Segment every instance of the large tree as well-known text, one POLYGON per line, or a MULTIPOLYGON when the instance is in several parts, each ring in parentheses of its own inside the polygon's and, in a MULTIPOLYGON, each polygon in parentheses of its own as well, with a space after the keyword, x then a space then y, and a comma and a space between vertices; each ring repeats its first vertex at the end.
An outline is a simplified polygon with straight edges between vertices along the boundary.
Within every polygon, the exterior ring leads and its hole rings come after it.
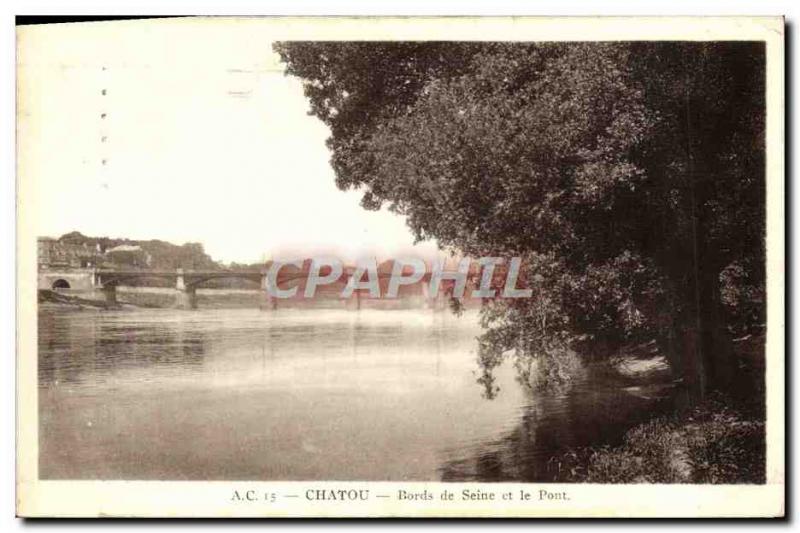
POLYGON ((623 343, 655 338, 693 397, 701 397, 709 387, 726 388, 735 371, 730 348, 730 334, 763 322, 765 190, 764 175, 764 48, 758 43, 384 43, 285 42, 274 46, 286 64, 288 73, 302 79, 313 113, 331 128, 329 143, 338 187, 362 189, 365 209, 388 208, 405 216, 417 239, 435 238, 443 246, 467 255, 522 256, 527 259, 524 281, 536 291, 532 299, 497 300, 483 307, 483 320, 488 329, 481 341, 481 360, 491 389, 491 369, 511 350, 523 374, 532 358, 552 359, 568 350, 589 349, 596 355, 610 354, 623 343))

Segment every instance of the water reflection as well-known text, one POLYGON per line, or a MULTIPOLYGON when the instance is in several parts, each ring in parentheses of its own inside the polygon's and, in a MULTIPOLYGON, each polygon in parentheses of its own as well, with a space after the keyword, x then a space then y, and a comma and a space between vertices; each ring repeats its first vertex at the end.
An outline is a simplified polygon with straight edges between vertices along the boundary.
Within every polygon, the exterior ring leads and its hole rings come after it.
POLYGON ((621 427, 631 425, 651 409, 653 404, 624 394, 618 385, 595 380, 577 384, 569 394, 533 394, 516 384, 513 369, 502 366, 496 374, 501 393, 495 400, 486 400, 478 383, 475 337, 480 333, 475 315, 404 311, 285 310, 274 313, 238 310, 91 312, 40 311, 39 322, 40 475, 44 478, 102 479, 421 480, 549 480, 548 458, 568 446, 617 439, 621 427))
POLYGON ((489 442, 481 443, 472 449, 457 453, 441 467, 441 478, 445 481, 467 481, 471 480, 496 481, 554 481, 558 479, 558 454, 568 450, 587 446, 614 445, 620 443, 625 431, 657 414, 667 412, 670 406, 669 398, 649 399, 630 395, 624 390, 627 384, 604 375, 590 373, 562 394, 533 394, 528 397, 528 403, 521 409, 518 424, 514 429, 489 442))
POLYGON ((102 320, 100 315, 82 313, 62 313, 42 312, 39 318, 39 366, 38 381, 41 388, 62 385, 94 385, 107 382, 114 376, 136 368, 152 369, 155 373, 165 371, 184 372, 203 363, 207 333, 181 320, 164 321, 128 320, 124 316, 102 320))

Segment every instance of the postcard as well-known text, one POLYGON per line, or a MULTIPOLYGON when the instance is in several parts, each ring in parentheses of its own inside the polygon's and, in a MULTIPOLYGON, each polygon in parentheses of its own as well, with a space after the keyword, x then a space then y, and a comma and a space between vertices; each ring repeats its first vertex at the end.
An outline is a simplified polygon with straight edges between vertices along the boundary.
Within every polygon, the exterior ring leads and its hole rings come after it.
POLYGON ((776 17, 485 17, 179 17, 21 24, 17 26, 18 349, 17 514, 32 517, 779 517, 785 514, 784 267, 784 21, 776 17))

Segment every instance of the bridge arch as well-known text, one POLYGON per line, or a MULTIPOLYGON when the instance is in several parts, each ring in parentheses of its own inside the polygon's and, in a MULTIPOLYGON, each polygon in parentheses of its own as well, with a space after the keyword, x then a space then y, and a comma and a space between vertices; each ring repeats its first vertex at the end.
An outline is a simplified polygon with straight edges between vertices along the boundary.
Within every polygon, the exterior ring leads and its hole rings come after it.
POLYGON ((51 287, 54 290, 66 289, 70 289, 71 287, 70 283, 66 280, 62 278, 59 278, 52 282, 51 287))

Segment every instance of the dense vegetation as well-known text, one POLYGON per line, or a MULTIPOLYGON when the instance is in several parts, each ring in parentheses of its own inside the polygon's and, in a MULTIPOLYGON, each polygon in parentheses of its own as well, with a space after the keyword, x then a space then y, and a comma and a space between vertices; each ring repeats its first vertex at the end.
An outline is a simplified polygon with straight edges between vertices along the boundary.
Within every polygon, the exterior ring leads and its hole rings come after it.
POLYGON ((681 415, 657 418, 632 429, 625 434, 623 443, 616 447, 584 448, 571 451, 552 459, 557 473, 554 481, 601 483, 694 483, 707 484, 766 483, 765 465, 766 459, 765 426, 762 413, 738 406, 734 399, 715 396, 681 415))
POLYGON ((765 318, 764 44, 743 42, 573 43, 463 43, 287 42, 274 45, 289 73, 302 79, 312 112, 330 128, 329 146, 338 187, 362 189, 365 209, 387 208, 404 216, 417 239, 435 238, 443 247, 472 256, 524 256, 527 267, 522 280, 535 291, 533 299, 497 300, 482 309, 487 332, 481 340, 481 361, 491 387, 491 369, 510 353, 522 369, 531 357, 559 361, 558 354, 584 350, 610 355, 624 343, 655 339, 690 398, 700 400, 712 389, 732 389, 738 368, 731 350, 731 336, 757 331, 765 318))
POLYGON ((156 270, 172 270, 179 268, 201 270, 212 270, 221 268, 219 264, 206 253, 201 243, 186 243, 182 245, 176 245, 162 240, 136 240, 125 238, 93 237, 87 236, 75 230, 60 237, 58 241, 66 244, 85 245, 94 248, 99 245, 100 252, 122 245, 140 246, 150 257, 150 263, 149 268, 156 270))

